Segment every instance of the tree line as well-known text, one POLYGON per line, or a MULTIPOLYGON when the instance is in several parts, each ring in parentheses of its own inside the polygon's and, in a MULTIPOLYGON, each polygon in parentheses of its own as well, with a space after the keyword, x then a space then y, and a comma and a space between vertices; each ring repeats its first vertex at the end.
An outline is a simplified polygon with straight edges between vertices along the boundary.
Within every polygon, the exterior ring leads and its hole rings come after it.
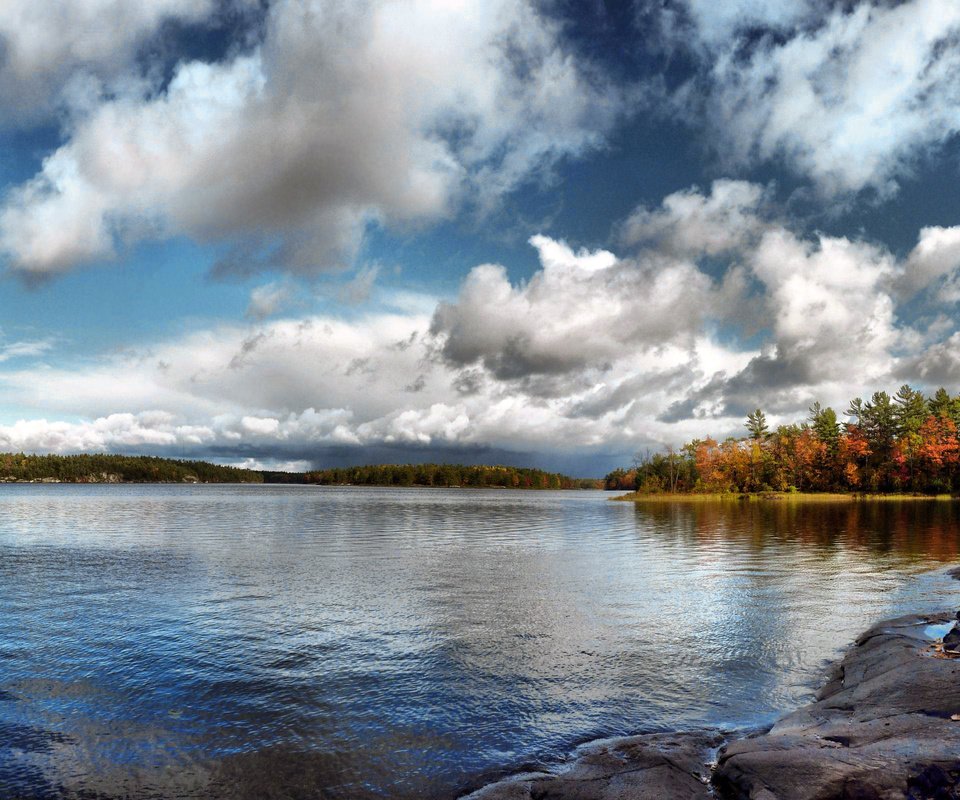
POLYGON ((22 453, 0 453, 0 482, 127 483, 286 483, 332 485, 423 486, 452 487, 495 487, 529 489, 599 489, 603 483, 593 479, 578 479, 537 469, 503 466, 467 466, 455 464, 415 464, 373 465, 318 470, 301 473, 253 470, 219 465, 201 461, 169 459, 160 457, 104 454, 50 455, 30 455, 22 453))
POLYGON ((157 457, 102 454, 55 455, 29 455, 22 453, 0 453, 0 482, 27 481, 57 481, 71 483, 163 482, 240 483, 263 483, 263 475, 260 471, 217 465, 206 462, 169 459, 157 457))
POLYGON ((393 464, 335 468, 309 472, 305 476, 306 482, 324 485, 426 486, 431 487, 494 487, 524 489, 599 489, 599 482, 592 479, 576 479, 557 473, 551 473, 536 469, 505 466, 467 466, 456 464, 393 464))
POLYGON ((805 421, 771 429, 761 408, 749 413, 745 421, 747 436, 717 441, 711 438, 697 439, 676 450, 639 456, 630 469, 617 469, 604 478, 605 488, 657 492, 734 492, 795 491, 799 492, 954 493, 960 490, 960 396, 952 396, 942 387, 929 397, 905 384, 892 397, 886 391, 876 391, 868 401, 856 397, 844 412, 847 421, 841 422, 835 410, 814 402, 805 421))

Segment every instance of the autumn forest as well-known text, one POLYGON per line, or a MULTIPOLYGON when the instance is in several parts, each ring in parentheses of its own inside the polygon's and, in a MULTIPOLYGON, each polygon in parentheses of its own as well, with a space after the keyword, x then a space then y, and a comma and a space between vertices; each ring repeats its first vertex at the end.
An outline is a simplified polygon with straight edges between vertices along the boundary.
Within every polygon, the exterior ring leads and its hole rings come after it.
POLYGON ((643 493, 678 492, 838 492, 946 494, 960 490, 960 396, 954 397, 941 387, 931 398, 905 384, 893 397, 883 391, 875 392, 868 402, 856 397, 844 412, 848 422, 841 422, 835 409, 814 403, 806 421, 770 428, 761 408, 750 413, 745 420, 747 436, 717 441, 711 438, 693 440, 678 450, 638 455, 632 468, 616 470, 605 477, 605 488, 633 490, 643 493))

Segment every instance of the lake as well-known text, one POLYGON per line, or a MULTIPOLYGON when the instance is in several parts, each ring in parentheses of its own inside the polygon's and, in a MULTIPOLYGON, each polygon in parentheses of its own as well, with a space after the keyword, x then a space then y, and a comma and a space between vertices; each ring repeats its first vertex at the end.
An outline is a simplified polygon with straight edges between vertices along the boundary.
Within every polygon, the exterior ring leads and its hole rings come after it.
POLYGON ((743 726, 765 723, 809 698, 833 658, 873 621, 902 613, 957 607, 960 585, 935 568, 958 561, 960 509, 956 503, 613 503, 608 493, 252 486, 117 486, 9 485, 0 487, 0 798, 448 798, 496 773, 535 762, 555 763, 588 738, 706 725, 743 726))

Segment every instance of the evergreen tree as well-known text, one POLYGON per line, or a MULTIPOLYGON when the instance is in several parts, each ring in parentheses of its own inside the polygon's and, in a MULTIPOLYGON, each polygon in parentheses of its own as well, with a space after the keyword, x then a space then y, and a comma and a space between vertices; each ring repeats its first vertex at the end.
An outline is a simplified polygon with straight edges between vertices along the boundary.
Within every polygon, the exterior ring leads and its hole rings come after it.
POLYGON ((816 439, 826 446, 830 453, 835 453, 839 445, 840 435, 840 425, 835 411, 830 407, 822 408, 818 400, 809 409, 811 426, 816 439))
POLYGON ((856 397, 851 402, 845 413, 848 417, 852 417, 855 421, 854 424, 861 427, 863 424, 864 410, 864 403, 860 397, 856 397))
POLYGON ((945 388, 940 387, 935 394, 929 401, 929 410, 931 415, 938 418, 949 418, 960 429, 960 397, 951 397, 945 388))
POLYGON ((759 441, 767 437, 769 431, 764 412, 758 408, 755 411, 748 414, 745 426, 750 434, 750 438, 755 441, 759 441))
POLYGON ((894 399, 896 405, 895 414, 898 436, 908 435, 917 436, 929 413, 928 403, 923 394, 904 384, 898 391, 894 399))

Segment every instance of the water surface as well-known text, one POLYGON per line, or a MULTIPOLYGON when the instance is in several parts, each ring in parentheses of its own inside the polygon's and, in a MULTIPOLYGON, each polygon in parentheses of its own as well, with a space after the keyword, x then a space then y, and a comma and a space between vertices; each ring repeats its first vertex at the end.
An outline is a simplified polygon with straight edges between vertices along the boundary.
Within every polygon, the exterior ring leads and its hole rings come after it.
POLYGON ((630 504, 609 502, 607 493, 239 486, 0 486, 0 798, 288 798, 449 797, 505 766, 557 761, 585 738, 691 726, 760 724, 806 700, 822 679, 826 663, 871 622, 894 614, 942 609, 960 603, 959 585, 932 569, 958 559, 960 509, 953 503, 789 504, 630 504))

